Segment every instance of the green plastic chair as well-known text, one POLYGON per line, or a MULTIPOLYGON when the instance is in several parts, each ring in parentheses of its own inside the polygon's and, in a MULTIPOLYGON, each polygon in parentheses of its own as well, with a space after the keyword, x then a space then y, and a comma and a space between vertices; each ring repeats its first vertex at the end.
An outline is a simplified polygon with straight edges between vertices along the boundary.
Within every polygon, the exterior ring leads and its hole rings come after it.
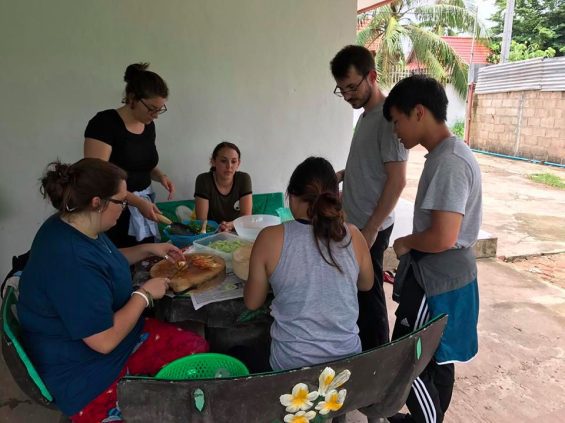
POLYGON ((186 356, 178 359, 164 366, 155 376, 156 379, 176 380, 199 379, 208 379, 246 376, 249 375, 249 371, 245 365, 237 359, 227 355, 215 353, 202 353, 186 356))
POLYGON ((21 332, 19 322, 15 312, 15 306, 17 302, 16 292, 13 287, 8 287, 6 293, 1 309, 2 327, 2 352, 4 359, 11 374, 17 384, 24 393, 36 402, 49 408, 56 409, 54 405, 52 396, 39 375, 24 349, 21 340, 21 332))

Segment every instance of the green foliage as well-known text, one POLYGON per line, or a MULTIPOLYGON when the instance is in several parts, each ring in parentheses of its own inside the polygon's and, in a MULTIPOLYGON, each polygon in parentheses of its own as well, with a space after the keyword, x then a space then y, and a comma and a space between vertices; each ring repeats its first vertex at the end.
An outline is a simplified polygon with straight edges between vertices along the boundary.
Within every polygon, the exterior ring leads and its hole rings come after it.
MULTIPOLYGON (((516 0, 514 14, 512 33, 512 41, 516 43, 516 47, 510 46, 514 53, 515 61, 533 57, 553 57, 551 51, 556 56, 561 56, 565 54, 565 0, 516 0)), ((490 59, 494 63, 498 63, 500 50, 500 46, 504 25, 504 13, 506 6, 506 0, 496 0, 497 11, 491 19, 496 24, 492 29, 494 36, 491 48, 498 52, 490 59)))
POLYGON ((458 120, 460 121, 456 121, 450 129, 458 138, 463 139, 464 135, 465 124, 463 120, 458 120))
MULTIPOLYGON (((546 50, 541 50, 537 44, 518 43, 512 39, 508 59, 510 62, 530 59, 533 58, 550 58, 556 56, 556 50, 549 46, 546 50)), ((492 52, 487 59, 490 63, 500 63, 500 52, 501 46, 498 42, 491 45, 492 52)))
POLYGON ((558 176, 553 174, 547 173, 540 173, 528 175, 528 178, 533 181, 546 185, 560 189, 565 189, 565 180, 558 176))
MULTIPOLYGON (((467 8, 462 0, 393 0, 392 2, 369 13, 359 16, 359 19, 370 19, 368 26, 357 34, 357 44, 367 46, 377 39, 378 46, 375 59, 380 82, 385 88, 394 85, 396 75, 404 70, 406 63, 404 50, 408 46, 413 50, 413 59, 425 66, 426 73, 444 83, 452 83, 461 97, 465 98, 467 90, 467 75, 468 67, 448 44, 440 36, 464 33, 473 33, 475 29, 475 13, 467 8)), ((477 35, 486 35, 483 25, 477 25, 477 35)))

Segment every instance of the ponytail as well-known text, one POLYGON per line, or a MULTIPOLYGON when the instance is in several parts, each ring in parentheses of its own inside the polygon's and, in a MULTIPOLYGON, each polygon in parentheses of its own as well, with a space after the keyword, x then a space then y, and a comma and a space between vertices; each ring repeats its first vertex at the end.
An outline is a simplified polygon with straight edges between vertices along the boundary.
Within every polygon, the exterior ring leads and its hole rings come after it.
MULTIPOLYGON (((325 262, 343 272, 332 253, 331 242, 342 242, 348 234, 345 225, 345 218, 339 194, 337 178, 334 169, 328 161, 319 157, 309 157, 296 168, 291 177, 287 192, 298 197, 309 204, 307 214, 312 223, 315 240, 319 252, 325 262), (321 251, 320 242, 326 247, 329 258, 321 251)), ((350 241, 344 246, 349 246, 350 241)))

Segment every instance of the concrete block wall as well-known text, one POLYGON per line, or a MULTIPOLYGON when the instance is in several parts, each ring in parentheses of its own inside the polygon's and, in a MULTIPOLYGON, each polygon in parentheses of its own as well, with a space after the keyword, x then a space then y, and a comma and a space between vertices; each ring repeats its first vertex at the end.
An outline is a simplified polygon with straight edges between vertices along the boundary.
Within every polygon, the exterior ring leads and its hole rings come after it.
POLYGON ((565 164, 565 91, 543 92, 545 91, 524 91, 481 94, 474 96, 471 125, 469 139, 472 148, 549 162, 565 164))

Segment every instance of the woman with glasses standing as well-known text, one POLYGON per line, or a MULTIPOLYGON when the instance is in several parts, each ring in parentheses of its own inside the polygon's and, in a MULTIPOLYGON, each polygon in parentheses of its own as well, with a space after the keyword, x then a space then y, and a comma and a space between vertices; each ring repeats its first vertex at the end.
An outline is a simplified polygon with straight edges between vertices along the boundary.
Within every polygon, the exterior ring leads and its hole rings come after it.
POLYGON ((22 338, 27 352, 54 399, 57 407, 74 422, 121 421, 117 406, 116 383, 127 372, 134 375, 154 375, 164 364, 184 356, 209 350, 206 341, 196 334, 156 320, 142 317, 142 312, 165 294, 170 280, 163 278, 151 278, 134 291, 129 265, 155 255, 174 261, 184 258, 179 249, 169 243, 148 243, 118 250, 105 234, 117 221, 127 205, 126 173, 115 165, 99 159, 83 159, 72 165, 55 162, 50 165, 41 180, 42 194, 50 200, 57 212, 45 221, 34 238, 29 259, 20 279, 17 309, 22 329, 22 338))
POLYGON ((110 239, 119 247, 127 247, 141 243, 152 242, 157 234, 158 209, 153 202, 155 197, 151 185, 152 180, 161 183, 169 193, 168 200, 172 199, 175 191, 175 185, 158 167, 159 157, 155 143, 156 135, 154 119, 168 110, 165 105, 168 95, 168 88, 165 82, 158 74, 148 70, 149 63, 136 63, 128 66, 125 72, 124 79, 126 83, 123 105, 117 109, 110 109, 99 112, 89 122, 85 131, 84 154, 85 158, 97 158, 111 162, 127 171, 127 200, 130 206, 122 214, 115 227, 108 232, 110 239))

